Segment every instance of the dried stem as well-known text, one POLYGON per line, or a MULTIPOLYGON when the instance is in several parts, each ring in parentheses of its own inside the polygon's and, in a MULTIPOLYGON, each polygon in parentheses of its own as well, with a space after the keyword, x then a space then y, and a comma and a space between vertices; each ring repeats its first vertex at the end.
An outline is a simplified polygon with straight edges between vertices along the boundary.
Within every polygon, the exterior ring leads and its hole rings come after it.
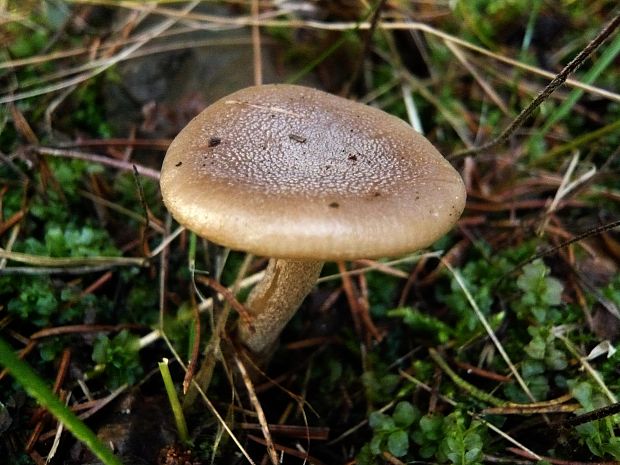
POLYGON ((490 149, 505 142, 531 115, 557 88, 564 84, 570 74, 580 67, 583 63, 606 39, 610 37, 613 33, 620 25, 620 14, 618 14, 599 33, 577 56, 570 61, 538 95, 513 121, 508 127, 503 130, 501 134, 491 141, 478 147, 463 150, 455 152, 448 157, 451 159, 458 158, 482 152, 490 149))

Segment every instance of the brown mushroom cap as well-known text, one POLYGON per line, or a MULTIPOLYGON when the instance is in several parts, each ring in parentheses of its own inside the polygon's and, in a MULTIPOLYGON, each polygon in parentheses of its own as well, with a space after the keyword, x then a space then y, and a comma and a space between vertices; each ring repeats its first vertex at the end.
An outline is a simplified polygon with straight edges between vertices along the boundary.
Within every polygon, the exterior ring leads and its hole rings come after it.
POLYGON ((231 94, 208 107, 182 130, 169 147, 161 171, 161 186, 164 202, 175 219, 198 234, 224 246, 267 257, 321 260, 333 260, 395 256, 427 247, 450 229, 462 213, 466 195, 461 177, 430 143, 403 121, 380 110, 310 88, 284 84, 250 87, 231 94))

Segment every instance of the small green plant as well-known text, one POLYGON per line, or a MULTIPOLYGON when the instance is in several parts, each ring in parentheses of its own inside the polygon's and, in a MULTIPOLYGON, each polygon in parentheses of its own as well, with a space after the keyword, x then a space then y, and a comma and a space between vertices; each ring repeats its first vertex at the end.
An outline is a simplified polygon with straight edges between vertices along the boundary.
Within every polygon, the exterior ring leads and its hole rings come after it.
POLYGON ((437 457, 440 462, 448 462, 455 465, 478 465, 482 464, 482 456, 483 438, 479 429, 480 425, 479 422, 473 421, 468 426, 464 417, 459 411, 455 411, 446 417, 443 423, 443 427, 444 437, 440 445, 437 457))
POLYGON ((458 410, 445 417, 437 413, 422 415, 417 407, 406 401, 401 401, 395 407, 391 416, 380 412, 372 412, 369 417, 369 424, 373 432, 372 440, 362 447, 357 458, 358 465, 371 465, 376 463, 375 458, 387 452, 393 456, 409 460, 418 459, 428 460, 433 459, 441 463, 448 463, 456 465, 480 465, 482 458, 483 436, 480 430, 480 423, 475 421, 468 423, 463 415, 458 410), (417 444, 416 448, 410 447, 411 442, 417 444))
POLYGON ((411 307, 400 307, 387 312, 388 317, 400 317, 405 324, 411 328, 414 333, 429 337, 441 344, 445 343, 449 340, 453 333, 452 329, 446 324, 439 319, 431 315, 422 313, 419 309, 411 307))
POLYGON ((54 257, 82 257, 105 256, 119 256, 119 251, 113 244, 111 239, 106 231, 88 225, 78 226, 69 223, 66 227, 62 228, 53 224, 47 228, 43 242, 31 237, 26 239, 19 248, 25 252, 35 255, 42 255, 54 257))
POLYGON ((123 330, 111 339, 106 336, 100 336, 95 343, 93 349, 92 358, 98 365, 94 368, 96 373, 105 371, 107 376, 108 384, 111 388, 119 387, 124 384, 132 384, 140 377, 143 371, 139 359, 139 338, 126 330, 123 330))
POLYGON ((7 308, 10 313, 24 320, 28 320, 36 326, 44 326, 49 323, 51 317, 58 310, 58 300, 50 279, 46 277, 32 276, 4 276, 0 278, 0 295, 8 300, 7 308))
MULTIPOLYGON (((612 415, 604 418, 592 421, 576 426, 576 430, 580 438, 586 445, 592 454, 599 458, 611 457, 615 460, 620 460, 620 438, 616 433, 620 425, 620 415, 612 415)), ((598 387, 589 381, 569 381, 569 386, 573 395, 583 407, 583 411, 577 413, 584 413, 608 405, 609 401, 603 394, 598 387)))
POLYGON ((554 323, 559 322, 562 318, 561 313, 555 308, 561 304, 561 298, 563 287, 559 280, 549 276, 549 268, 539 259, 524 266, 521 273, 516 282, 518 287, 523 293, 517 302, 513 306, 518 315, 522 319, 527 320, 530 315, 534 317, 537 322, 542 324, 547 322, 554 323))
POLYGON ((365 389, 367 398, 371 402, 386 402, 393 398, 396 389, 400 381, 400 377, 398 375, 391 373, 387 373, 385 368, 381 363, 377 362, 373 369, 369 370, 362 374, 361 379, 365 389))
POLYGON ((419 447, 418 453, 421 458, 425 459, 429 459, 435 456, 439 448, 441 441, 444 436, 443 427, 444 419, 443 415, 435 413, 430 413, 421 417, 419 421, 418 428, 411 435, 412 439, 419 447))
POLYGON ((381 455, 382 452, 386 451, 396 457, 402 457, 406 455, 409 449, 409 430, 412 424, 419 419, 421 415, 418 409, 410 403, 405 401, 401 401, 395 407, 392 415, 388 415, 380 412, 374 412, 369 415, 369 424, 373 431, 373 436, 369 444, 365 445, 360 452, 358 459, 359 465, 373 464, 375 456, 381 455))

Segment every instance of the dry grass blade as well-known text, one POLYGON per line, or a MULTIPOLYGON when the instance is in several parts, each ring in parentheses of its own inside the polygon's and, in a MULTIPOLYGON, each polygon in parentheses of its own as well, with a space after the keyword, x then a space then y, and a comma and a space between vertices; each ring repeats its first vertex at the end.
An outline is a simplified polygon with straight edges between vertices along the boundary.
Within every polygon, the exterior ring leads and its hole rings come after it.
POLYGON ((450 42, 446 42, 446 45, 452 53, 474 78, 478 84, 500 110, 505 114, 509 114, 509 111, 506 105, 494 89, 484 79, 467 59, 458 46, 450 42))
POLYGON ((560 203, 569 193, 585 183, 596 174, 596 167, 592 167, 577 179, 573 180, 572 178, 579 161, 579 152, 575 152, 572 158, 552 201, 546 209, 543 220, 538 228, 538 234, 541 235, 548 226, 549 219, 551 214, 556 211, 560 203))
POLYGON ((210 287, 223 296, 233 309, 237 311, 242 319, 252 328, 252 317, 244 306, 235 297, 232 291, 226 288, 214 279, 208 276, 198 275, 196 280, 210 287))
POLYGON ((251 0, 251 13, 253 21, 255 21, 251 28, 253 57, 254 61, 254 85, 261 85, 263 82, 262 59, 261 39, 260 32, 260 25, 256 23, 260 16, 260 9, 259 0, 251 0))
MULTIPOLYGON (((414 263, 427 258, 438 258, 442 255, 443 251, 436 251, 422 254, 415 253, 399 259, 388 261, 384 263, 380 262, 374 262, 368 266, 363 267, 351 270, 347 270, 342 273, 338 273, 321 277, 317 282, 320 283, 329 281, 342 279, 344 274, 351 276, 366 273, 370 271, 381 271, 396 276, 395 271, 388 267, 408 263, 414 263)), ((363 260, 359 261, 359 263, 370 263, 363 260)), ((406 276, 399 274, 399 277, 406 278, 406 276)))
MULTIPOLYGON (((269 429, 272 433, 284 436, 297 437, 302 437, 306 439, 326 441, 328 439, 329 433, 329 428, 325 427, 315 427, 291 425, 269 424, 269 429)), ((253 423, 242 423, 238 424, 240 428, 248 430, 257 430, 261 429, 261 426, 253 423)))
POLYGON ((98 163, 126 171, 133 171, 135 169, 140 175, 157 180, 159 180, 160 175, 159 171, 133 163, 115 159, 101 155, 76 151, 59 149, 46 147, 32 147, 32 150, 39 154, 60 157, 78 159, 98 163))
POLYGON ((30 335, 30 339, 34 340, 68 334, 83 334, 105 332, 115 332, 120 331, 123 329, 138 329, 137 325, 133 324, 103 325, 97 325, 81 324, 79 325, 74 325, 58 326, 50 328, 45 328, 30 335))
POLYGON ((495 334, 489 323, 484 315, 480 310, 475 300, 469 291, 466 284, 459 272, 452 267, 448 262, 442 259, 444 266, 448 269, 455 279, 466 297, 470 305, 490 338, 500 354, 509 368, 512 374, 531 401, 537 402, 527 385, 510 359, 503 346, 495 334))
POLYGON ((530 415, 546 413, 572 413, 582 408, 580 404, 573 403, 571 404, 530 407, 529 405, 519 406, 490 407, 482 410, 482 414, 513 415, 530 415))
POLYGON ((601 390, 612 404, 617 404, 619 400, 606 384, 599 373, 594 369, 588 360, 588 357, 581 355, 579 351, 569 339, 563 334, 556 334, 557 337, 564 343, 567 348, 579 361, 585 370, 601 389, 601 390))
MULTIPOLYGON (((305 28, 330 31, 345 31, 368 30, 372 27, 371 23, 366 21, 356 22, 328 22, 312 20, 283 20, 263 19, 255 20, 250 16, 242 16, 234 17, 209 15, 194 13, 188 13, 182 14, 176 10, 159 8, 151 12, 175 18, 185 18, 204 22, 205 27, 212 25, 238 27, 257 25, 263 27, 286 28, 305 28)), ((399 30, 420 31, 488 57, 492 59, 546 78, 553 79, 556 75, 543 69, 501 55, 439 30, 427 24, 413 21, 379 21, 377 27, 384 30, 399 30)), ((582 83, 572 79, 566 79, 566 84, 570 86, 607 99, 620 102, 620 95, 598 87, 582 83)), ((119 1, 121 2, 113 2, 114 5, 141 11, 146 10, 147 6, 141 3, 119 1)), ((107 4, 112 3, 97 0, 92 2, 81 1, 80 3, 107 4)))
POLYGON ((105 257, 101 256, 97 257, 73 258, 65 257, 55 257, 41 256, 9 251, 0 248, 0 258, 10 260, 35 266, 43 266, 63 268, 73 267, 94 266, 104 266, 108 267, 123 266, 147 266, 148 260, 144 258, 124 257, 105 257))
MULTIPOLYGON (((132 54, 141 47, 174 25, 178 20, 178 18, 173 18, 161 22, 140 35, 139 39, 133 44, 128 46, 115 55, 109 58, 104 60, 93 69, 82 73, 74 77, 58 83, 11 95, 0 97, 0 104, 7 103, 42 95, 68 88, 86 81, 100 74, 132 54)), ((188 13, 200 3, 199 0, 194 0, 180 10, 181 16, 188 13)), ((150 5, 146 8, 153 9, 150 5)))
POLYGON ((278 465, 279 461, 277 455, 269 429, 267 420, 259 400, 257 396, 252 382, 243 363, 235 353, 234 358, 239 373, 246 388, 248 395, 257 415, 266 444, 268 455, 273 465, 278 465))

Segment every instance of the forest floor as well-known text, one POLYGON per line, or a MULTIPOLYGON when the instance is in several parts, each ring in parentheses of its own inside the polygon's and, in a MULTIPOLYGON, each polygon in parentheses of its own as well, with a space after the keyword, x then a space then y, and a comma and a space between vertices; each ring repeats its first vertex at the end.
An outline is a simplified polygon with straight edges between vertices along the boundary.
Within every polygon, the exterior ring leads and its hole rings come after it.
POLYGON ((271 0, 173 1, 56 0, 19 2, 0 2, 0 228, 0 369, 0 462, 11 464, 152 464, 367 464, 441 463, 471 465, 486 463, 620 464, 620 234, 620 14, 616 1, 524 0, 465 1, 271 0), (230 382, 231 358, 218 356, 221 346, 233 353, 228 337, 238 315, 229 308, 244 300, 267 260, 227 250, 197 238, 174 222, 163 205, 157 179, 170 140, 202 109, 230 92, 258 83, 301 83, 386 110, 421 131, 462 175, 469 195, 464 213, 452 232, 426 250, 403 257, 326 264, 319 282, 283 334, 272 363, 250 383, 230 382), (538 103, 535 99, 557 75, 566 81, 538 103), (202 395, 182 389, 194 380, 205 389, 202 395), (237 292, 224 294, 208 275, 237 292), (567 67, 578 57, 578 70, 567 67))

